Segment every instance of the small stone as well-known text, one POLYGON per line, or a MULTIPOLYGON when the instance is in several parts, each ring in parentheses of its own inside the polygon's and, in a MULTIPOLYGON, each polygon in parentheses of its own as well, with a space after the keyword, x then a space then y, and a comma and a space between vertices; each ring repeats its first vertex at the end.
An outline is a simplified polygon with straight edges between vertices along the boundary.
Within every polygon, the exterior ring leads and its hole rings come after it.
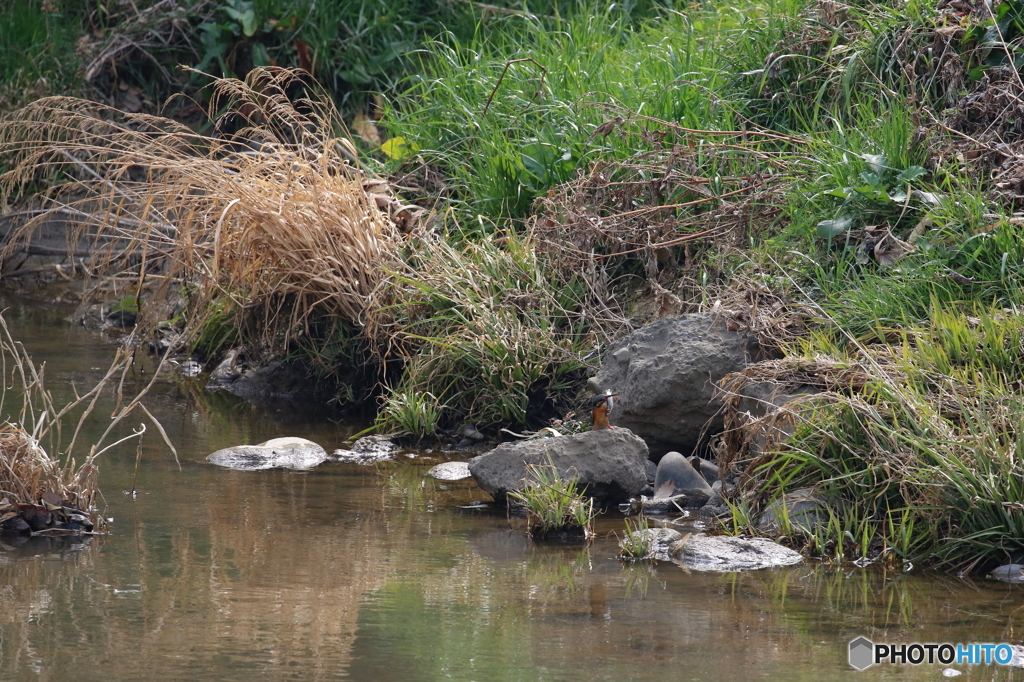
POLYGON ((458 461, 452 461, 439 464, 428 470, 427 475, 440 480, 460 480, 471 477, 468 462, 458 461))
POLYGON ((992 570, 988 575, 989 578, 1013 584, 1017 584, 1024 583, 1024 565, 1018 564, 1006 564, 992 570))

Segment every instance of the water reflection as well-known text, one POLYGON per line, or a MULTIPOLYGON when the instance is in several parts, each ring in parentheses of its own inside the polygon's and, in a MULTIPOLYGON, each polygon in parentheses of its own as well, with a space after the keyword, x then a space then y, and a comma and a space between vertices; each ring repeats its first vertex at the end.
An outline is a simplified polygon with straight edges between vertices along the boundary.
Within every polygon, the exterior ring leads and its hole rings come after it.
MULTIPOLYGON (((861 634, 878 641, 1022 642, 1021 586, 859 570, 839 572, 813 565, 738 574, 693 573, 671 564, 624 563, 614 558, 619 518, 599 520, 600 537, 585 546, 534 545, 522 534, 521 523, 494 509, 465 509, 486 496, 470 482, 424 479, 424 471, 445 455, 432 452, 376 468, 330 462, 311 472, 237 472, 208 465, 204 455, 227 445, 295 434, 335 449, 359 427, 307 415, 271 414, 173 382, 163 382, 149 401, 179 447, 181 470, 155 437, 145 442, 135 498, 120 491, 131 489, 135 446, 103 455, 101 480, 113 534, 80 546, 0 552, 0 680, 337 680, 519 680, 834 679, 848 674, 845 643, 861 634)), ((83 383, 109 350, 91 332, 66 327, 56 313, 21 312, 14 327, 38 358, 48 360, 48 376, 83 383)), ((887 666, 868 669, 863 679, 937 679, 938 667, 887 666)), ((964 679, 1012 679, 1011 672, 986 666, 964 667, 964 679)))

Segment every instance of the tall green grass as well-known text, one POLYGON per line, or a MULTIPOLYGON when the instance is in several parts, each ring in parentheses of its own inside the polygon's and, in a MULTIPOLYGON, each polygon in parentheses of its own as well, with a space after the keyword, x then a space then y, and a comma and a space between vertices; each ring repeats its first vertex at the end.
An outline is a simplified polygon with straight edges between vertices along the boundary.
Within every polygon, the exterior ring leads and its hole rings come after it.
POLYGON ((450 423, 462 419, 486 427, 525 424, 529 418, 551 408, 558 395, 577 384, 587 351, 586 326, 576 313, 578 291, 552 288, 552 280, 528 239, 511 234, 500 237, 488 237, 463 245, 432 238, 412 243, 405 270, 392 272, 387 287, 381 291, 377 308, 370 318, 370 333, 376 346, 389 356, 407 358, 403 373, 386 400, 380 419, 387 428, 406 428, 403 407, 415 397, 430 394, 434 421, 450 423))
POLYGON ((873 375, 863 390, 826 394, 804 413, 793 436, 777 453, 766 458, 747 476, 767 499, 775 499, 789 491, 810 486, 831 501, 829 521, 801 534, 811 550, 819 554, 893 563, 928 561, 965 569, 1007 561, 1024 551, 1024 479, 1022 475, 1024 401, 1018 385, 1023 365, 1024 316, 1017 312, 977 310, 973 316, 948 309, 934 299, 927 324, 905 332, 893 345, 861 347, 855 356, 873 375))
MULTIPOLYGON (((449 37, 432 45, 421 67, 423 75, 410 80, 388 110, 384 120, 390 131, 416 146, 422 159, 443 169, 455 188, 463 210, 459 214, 465 230, 485 229, 504 218, 521 219, 528 214, 534 199, 597 159, 627 159, 651 144, 643 129, 658 125, 641 117, 672 122, 693 129, 736 130, 741 122, 732 103, 731 73, 742 68, 757 68, 767 47, 757 36, 772 35, 794 20, 798 4, 782 1, 670 11, 635 29, 608 6, 597 5, 552 32, 538 26, 512 45, 505 34, 482 34, 465 43, 449 37)), ((674 136, 662 140, 667 147, 684 141, 674 136)))
POLYGON ((68 0, 20 0, 0 4, 0 97, 7 101, 0 103, 0 109, 22 105, 37 97, 66 92, 75 88, 81 79, 75 52, 76 43, 83 32, 81 25, 82 8, 79 3, 68 0))

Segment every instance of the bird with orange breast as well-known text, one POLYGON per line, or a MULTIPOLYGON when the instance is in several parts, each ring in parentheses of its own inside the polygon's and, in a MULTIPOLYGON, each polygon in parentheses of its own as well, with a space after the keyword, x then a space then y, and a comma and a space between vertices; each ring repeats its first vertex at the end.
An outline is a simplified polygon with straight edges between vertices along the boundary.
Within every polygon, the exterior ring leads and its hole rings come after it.
POLYGON ((592 422, 594 430, 604 428, 610 429, 614 428, 609 422, 608 416, 614 405, 614 400, 620 396, 611 393, 610 389, 604 393, 594 396, 591 400, 592 408, 592 422))

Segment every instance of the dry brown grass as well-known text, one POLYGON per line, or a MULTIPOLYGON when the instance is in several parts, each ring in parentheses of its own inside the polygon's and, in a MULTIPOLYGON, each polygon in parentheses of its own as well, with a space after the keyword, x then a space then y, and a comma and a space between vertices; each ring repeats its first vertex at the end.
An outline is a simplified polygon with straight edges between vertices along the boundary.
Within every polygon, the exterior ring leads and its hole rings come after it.
POLYGON ((57 406, 46 388, 44 369, 35 365, 21 344, 13 339, 4 319, 0 315, 0 364, 5 388, 0 394, 0 413, 7 415, 8 400, 20 400, 20 406, 12 411, 17 417, 0 425, 0 498, 4 503, 39 504, 44 494, 57 494, 65 505, 93 513, 98 480, 98 458, 112 448, 147 432, 144 423, 126 435, 119 434, 117 427, 138 408, 142 410, 174 453, 173 449, 162 427, 140 402, 156 377, 132 400, 122 402, 121 389, 126 373, 131 366, 131 353, 125 349, 119 350, 103 378, 90 390, 63 406, 57 406), (101 437, 80 457, 82 427, 92 416, 101 396, 116 391, 117 404, 101 437), (74 422, 69 439, 64 427, 65 422, 74 422), (119 437, 112 443, 105 443, 110 436, 119 437))
MULTIPOLYGON (((359 168, 354 148, 345 136, 340 116, 326 96, 295 99, 289 95, 304 86, 298 73, 281 69, 255 69, 245 82, 224 78, 213 83, 209 111, 221 112, 210 135, 202 135, 169 119, 141 114, 127 114, 86 101, 62 97, 42 99, 0 121, 0 155, 13 160, 13 169, 0 176, 4 201, 36 179, 57 178, 46 196, 46 209, 70 219, 69 249, 85 245, 93 249, 92 274, 146 295, 139 319, 144 327, 169 318, 183 296, 190 329, 195 329, 209 310, 242 312, 252 335, 275 347, 304 331, 310 319, 337 317, 357 324, 400 235, 386 211, 401 211, 387 187, 359 168)), ((6 246, 6 254, 26 240, 46 216, 33 214, 6 246)))
POLYGON ((722 254, 749 246, 750 239, 773 229, 780 214, 781 197, 789 182, 789 158, 772 147, 779 139, 798 144, 802 141, 770 132, 694 131, 669 122, 615 109, 616 116, 594 134, 611 135, 639 124, 645 149, 626 161, 603 160, 592 164, 580 177, 550 190, 536 202, 530 233, 542 258, 562 284, 585 282, 586 296, 582 310, 604 340, 614 338, 632 327, 666 315, 697 311, 713 285, 722 254), (626 281, 644 282, 643 293, 656 303, 656 310, 632 309, 626 281), (750 175, 751 158, 759 160, 761 170, 750 175), (707 176, 709 166, 716 169, 716 177, 707 176))

